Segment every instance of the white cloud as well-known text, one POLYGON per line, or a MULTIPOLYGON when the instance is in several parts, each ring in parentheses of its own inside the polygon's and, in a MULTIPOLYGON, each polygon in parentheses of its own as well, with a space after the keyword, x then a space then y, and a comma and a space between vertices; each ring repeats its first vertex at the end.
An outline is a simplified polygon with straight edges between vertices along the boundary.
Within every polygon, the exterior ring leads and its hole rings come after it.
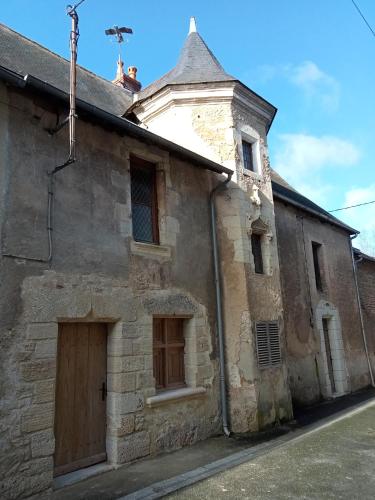
MULTIPOLYGON (((361 232, 358 238, 354 241, 354 245, 360 247, 363 251, 373 255, 375 255, 375 204, 369 204, 333 213, 347 223, 361 232)), ((364 187, 353 187, 346 193, 345 198, 344 206, 351 206, 372 201, 375 200, 375 184, 364 187)))
MULTIPOLYGON (((332 206, 330 199, 336 188, 325 181, 325 174, 329 170, 337 175, 338 181, 340 177, 340 169, 349 168, 359 163, 360 152, 356 146, 349 141, 333 136, 316 136, 305 134, 282 134, 277 137, 273 166, 277 172, 289 182, 295 188, 305 196, 327 209, 332 209, 360 204, 375 200, 375 183, 365 186, 354 186, 346 192, 344 199, 338 206, 332 206)), ((375 203, 336 212, 332 214, 347 224, 361 232, 360 236, 355 240, 354 245, 359 247, 365 252, 375 255, 375 203)))
POLYGON ((278 144, 276 148, 275 161, 274 165, 276 170, 283 176, 290 180, 299 183, 305 181, 307 173, 311 178, 311 175, 324 168, 343 167, 354 165, 358 162, 360 156, 360 152, 354 144, 349 141, 333 136, 315 136, 301 133, 299 134, 280 134, 277 138, 278 144))
POLYGON ((328 111, 334 111, 338 108, 340 97, 340 86, 338 81, 332 76, 320 69, 317 64, 307 59, 299 64, 262 65, 257 72, 260 81, 267 82, 277 78, 283 78, 301 90, 308 103, 313 104, 319 103, 320 107, 328 111))
POLYGON ((329 206, 329 200, 335 188, 325 180, 325 175, 328 171, 340 174, 340 170, 344 168, 350 168, 358 163, 360 156, 360 152, 354 144, 338 137, 326 135, 318 136, 299 133, 301 134, 282 134, 278 135, 275 142, 276 150, 273 160, 273 168, 297 190, 318 204, 327 208, 335 208, 329 206))
POLYGON ((375 184, 370 185, 370 186, 362 188, 353 188, 346 193, 345 200, 345 206, 349 206, 358 204, 365 203, 375 200, 375 184))
POLYGON ((323 71, 312 61, 304 61, 299 65, 291 66, 286 70, 287 76, 291 82, 302 89, 307 99, 317 101, 328 111, 332 111, 336 110, 339 104, 340 92, 340 88, 339 84, 334 78, 323 71))

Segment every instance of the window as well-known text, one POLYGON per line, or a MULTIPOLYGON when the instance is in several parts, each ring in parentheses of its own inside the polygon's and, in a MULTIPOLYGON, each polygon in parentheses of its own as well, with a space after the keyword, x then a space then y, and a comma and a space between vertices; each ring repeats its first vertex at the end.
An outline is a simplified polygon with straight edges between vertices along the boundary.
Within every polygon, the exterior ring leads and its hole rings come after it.
POLYGON ((321 256, 321 244, 314 242, 312 242, 312 246, 313 258, 314 268, 316 287, 318 291, 323 291, 322 280, 320 264, 321 256))
POLYGON ((253 157, 253 144, 242 140, 243 155, 244 169, 246 170, 255 171, 253 157))
POLYGON ((262 274, 264 273, 263 265, 262 250, 262 236, 259 234, 252 233, 251 236, 251 242, 253 258, 254 258, 255 273, 262 274))
POLYGON ((133 236, 135 241, 159 244, 158 221, 155 165, 140 159, 132 157, 130 161, 131 187, 132 220, 133 232, 133 236))
POLYGON ((154 318, 153 323, 153 372, 156 384, 156 389, 159 390, 171 389, 185 386, 184 355, 185 342, 183 328, 184 324, 184 320, 180 318, 154 318))
POLYGON ((279 326, 277 321, 271 321, 267 322, 264 321, 255 323, 256 337, 256 345, 258 362, 259 368, 267 368, 281 364, 281 350, 280 343, 279 326))

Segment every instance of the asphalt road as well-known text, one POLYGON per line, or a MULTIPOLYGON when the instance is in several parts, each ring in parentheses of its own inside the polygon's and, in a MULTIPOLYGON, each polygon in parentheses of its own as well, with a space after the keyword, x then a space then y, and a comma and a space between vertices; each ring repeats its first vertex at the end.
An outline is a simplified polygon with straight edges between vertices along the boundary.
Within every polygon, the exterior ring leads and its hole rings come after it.
POLYGON ((347 417, 316 430, 310 432, 263 455, 168 496, 168 499, 217 499, 286 500, 334 499, 357 500, 375 500, 375 403, 371 403, 347 417))

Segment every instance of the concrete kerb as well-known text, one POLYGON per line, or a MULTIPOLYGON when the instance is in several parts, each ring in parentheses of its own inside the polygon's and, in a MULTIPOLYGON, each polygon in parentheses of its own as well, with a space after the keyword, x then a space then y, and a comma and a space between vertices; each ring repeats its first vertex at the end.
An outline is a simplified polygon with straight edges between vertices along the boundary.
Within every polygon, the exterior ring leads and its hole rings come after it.
POLYGON ((161 498, 169 494, 198 482, 202 480, 256 458, 282 446, 290 446, 303 439, 307 436, 323 429, 363 411, 368 408, 375 405, 375 398, 365 402, 357 404, 348 411, 344 410, 333 416, 327 417, 302 429, 296 430, 291 434, 287 434, 275 439, 268 443, 264 443, 244 450, 229 456, 193 470, 163 481, 157 482, 152 485, 127 495, 118 498, 117 500, 141 500, 145 499, 152 500, 161 498))

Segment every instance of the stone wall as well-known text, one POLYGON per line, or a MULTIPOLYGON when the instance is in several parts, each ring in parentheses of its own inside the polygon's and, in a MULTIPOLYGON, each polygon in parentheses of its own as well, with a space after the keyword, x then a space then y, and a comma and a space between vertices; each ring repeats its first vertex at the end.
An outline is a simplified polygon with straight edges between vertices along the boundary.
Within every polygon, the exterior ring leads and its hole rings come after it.
POLYGON ((48 253, 46 225, 47 203, 47 171, 66 160, 67 129, 52 137, 45 130, 56 123, 56 106, 10 90, 4 93, 12 109, 12 114, 1 114, 0 128, 6 133, 0 137, 0 177, 5 180, 0 195, 0 202, 3 209, 1 276, 1 359, 2 373, 0 388, 2 402, 0 439, 2 452, 0 462, 1 498, 41 497, 52 488, 53 472, 56 359, 59 322, 103 322, 108 325, 107 372, 107 456, 110 463, 121 464, 147 455, 193 443, 219 432, 221 426, 215 322, 215 299, 210 242, 209 191, 216 182, 216 175, 178 160, 162 150, 107 131, 83 121, 77 122, 78 162, 59 172, 54 180, 53 255, 51 266, 44 262, 48 253), (171 398, 160 399, 156 393, 152 369, 152 319, 155 315, 184 317, 186 387, 171 398), (129 167, 130 153, 156 163, 159 206, 160 246, 135 243, 132 236, 129 167))
POLYGON ((323 222, 288 204, 276 200, 275 208, 284 309, 284 324, 287 346, 289 381, 295 406, 313 403, 323 397, 330 397, 334 394, 328 386, 328 370, 325 352, 322 324, 322 318, 328 318, 331 322, 330 338, 335 351, 333 365, 340 394, 357 390, 368 385, 369 377, 361 333, 351 256, 349 234, 336 226, 323 222), (312 251, 312 241, 322 244, 321 266, 323 290, 319 291, 316 286, 312 251))
POLYGON ((365 257, 357 263, 358 281, 365 331, 373 372, 375 375, 375 261, 365 257))
POLYGON ((138 116, 153 131, 228 167, 234 171, 233 181, 228 188, 217 196, 217 205, 225 320, 226 353, 230 423, 233 432, 244 432, 253 431, 291 417, 291 405, 286 373, 281 294, 276 234, 266 134, 269 122, 268 107, 259 97, 256 108, 252 106, 250 91, 243 90, 239 84, 229 82, 216 82, 209 87, 205 84, 181 85, 177 88, 165 89, 138 109, 138 116), (264 370, 258 369, 254 329, 255 321, 270 321, 277 320, 280 327, 284 362, 280 367, 264 370), (265 271, 262 275, 256 274, 250 241, 253 222, 263 228, 262 249, 265 271), (242 140, 250 140, 254 141, 257 149, 259 172, 244 171, 243 164, 242 140))

